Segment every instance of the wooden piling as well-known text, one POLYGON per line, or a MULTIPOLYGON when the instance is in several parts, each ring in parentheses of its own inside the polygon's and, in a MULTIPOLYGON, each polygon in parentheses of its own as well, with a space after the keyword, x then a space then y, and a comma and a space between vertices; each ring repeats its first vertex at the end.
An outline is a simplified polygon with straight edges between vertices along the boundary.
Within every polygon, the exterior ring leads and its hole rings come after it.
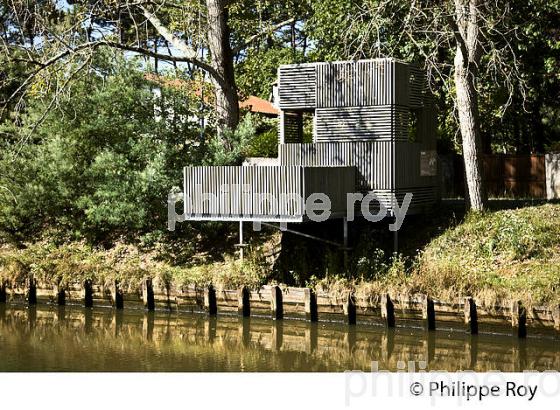
POLYGON ((552 315, 554 323, 554 327, 556 331, 560 332, 560 305, 558 305, 554 307, 552 311, 552 315))
POLYGON ((305 352, 309 354, 313 352, 317 349, 318 341, 318 333, 317 324, 311 324, 305 328, 304 334, 305 340, 305 352))
POLYGON ((343 306, 343 310, 346 320, 349 325, 356 325, 356 308, 355 299, 353 293, 349 291, 346 295, 344 301, 343 306))
POLYGON ((239 317, 239 331, 240 340, 242 341, 242 345, 245 347, 249 346, 251 341, 250 324, 250 320, 243 319, 242 317, 239 317))
POLYGON ((37 315, 37 309, 36 305, 30 305, 28 309, 27 310, 27 317, 28 325, 30 330, 34 329, 36 325, 37 315))
POLYGON ((422 308, 422 316, 424 321, 425 327, 429 330, 435 330, 436 328, 435 309, 433 300, 427 295, 423 295, 422 308))
POLYGON ((425 344, 426 360, 426 364, 428 365, 434 361, 435 357, 436 345, 435 340, 436 342, 436 337, 435 332, 428 331, 426 334, 425 344))
POLYGON ((142 282, 142 297, 144 308, 150 311, 155 311, 155 301, 153 287, 153 283, 151 278, 144 278, 142 282))
POLYGON ((477 336, 468 335, 465 341, 465 353, 463 356, 466 360, 464 368, 470 370, 474 370, 476 367, 478 359, 478 346, 479 340, 477 336))
POLYGON ((211 284, 204 289, 204 308, 207 313, 212 316, 217 315, 217 304, 216 293, 215 289, 211 284))
POLYGON ((60 305, 57 307, 56 314, 56 318, 58 322, 64 322, 64 321, 66 318, 66 309, 64 305, 60 305))
POLYGON ((525 338, 527 335, 526 323, 527 317, 527 312, 521 301, 514 301, 511 305, 511 320, 513 332, 520 338, 525 338))
POLYGON ((471 334, 478 334, 478 325, 477 308, 475 300, 471 297, 467 297, 464 301, 464 322, 467 328, 467 332, 471 334))
POLYGON ((241 316, 245 317, 249 317, 250 315, 250 292, 248 288, 244 286, 238 289, 238 314, 241 316))
POLYGON ((111 295, 111 302, 114 308, 119 309, 123 309, 124 307, 124 301, 122 289, 120 287, 119 282, 116 280, 112 283, 110 291, 111 295))
POLYGON ((284 322, 280 321, 278 322, 274 322, 271 327, 271 347, 273 351, 280 351, 281 348, 283 343, 283 323, 284 322))
POLYGON ((31 275, 26 281, 26 298, 29 306, 30 305, 36 305, 37 303, 37 287, 35 278, 31 275))
POLYGON ((394 340, 395 335, 395 331, 393 328, 389 328, 382 334, 381 341, 381 354, 382 360, 386 362, 389 361, 393 353, 395 345, 394 340))
MULTIPOLYGON (((237 306, 239 315, 244 317, 251 316, 251 297, 255 297, 258 306, 252 306, 258 310, 264 308, 267 312, 269 303, 272 319, 279 320, 284 318, 285 309, 301 318, 304 313, 306 320, 314 322, 318 321, 318 296, 311 288, 293 288, 283 289, 279 286, 266 286, 261 288, 258 295, 244 286, 236 291, 228 290, 224 292, 224 302, 230 309, 235 307, 235 299, 237 295, 237 306)), ((436 315, 450 316, 454 323, 462 316, 467 333, 474 335, 479 333, 478 309, 475 299, 468 297, 458 301, 434 301, 430 296, 417 294, 412 296, 406 303, 408 308, 413 304, 414 315, 405 322, 416 320, 417 324, 422 323, 425 329, 432 331, 437 328, 436 315)), ((510 306, 500 305, 498 309, 499 316, 492 318, 492 312, 488 312, 488 321, 495 321, 499 318, 502 332, 512 332, 516 337, 523 338, 527 336, 530 326, 541 326, 536 321, 542 321, 542 325, 547 333, 554 332, 556 338, 560 340, 560 305, 556 304, 553 308, 535 307, 536 320, 530 321, 526 307, 521 302, 515 301, 510 306), (503 326, 503 313, 511 322, 503 326)), ((66 286, 55 282, 46 284, 40 283, 30 276, 14 290, 20 300, 23 287, 25 302, 32 305, 42 302, 40 290, 50 293, 50 302, 63 306, 73 297, 73 292, 66 286)), ((217 313, 217 291, 211 286, 206 289, 197 288, 194 293, 191 288, 185 295, 185 306, 203 308, 211 317, 217 313)), ((330 306, 325 309, 351 325, 357 323, 357 309, 355 295, 348 290, 337 300, 338 306, 330 306)), ((382 318, 389 328, 395 327, 396 315, 400 313, 400 306, 386 293, 379 296, 379 304, 375 303, 372 308, 380 308, 382 318)), ((151 278, 145 278, 142 283, 142 297, 144 305, 150 310, 155 309, 154 292, 151 278)), ((94 307, 94 292, 97 288, 90 279, 83 281, 83 302, 85 307, 94 307)), ((121 310, 124 306, 123 293, 118 282, 114 282, 107 291, 115 307, 121 310)), ((9 283, 0 281, 0 303, 10 299, 9 283)), ((173 296, 167 287, 167 298, 173 296)), ((163 301, 163 290, 159 295, 163 301)))
POLYGON ((88 309, 87 308, 84 312, 83 321, 83 328, 85 333, 88 334, 92 332, 93 326, 93 314, 92 310, 88 309))
POLYGON ((216 336, 216 317, 212 317, 204 321, 204 340, 211 344, 215 342, 216 336))
POLYGON ((86 279, 83 284, 83 291, 84 305, 86 308, 91 307, 93 307, 93 285, 91 280, 90 279, 86 279))
POLYGON ((56 297, 57 305, 62 306, 66 305, 66 292, 64 286, 58 282, 56 290, 56 297))
POLYGON ((113 315, 111 323, 111 325, 113 332, 114 337, 118 337, 121 332, 123 323, 123 316, 124 314, 121 309, 116 309, 118 310, 113 311, 113 315))
POLYGON ((395 327, 395 318, 394 305, 389 294, 383 294, 381 297, 381 315, 384 320, 387 327, 391 328, 395 327))
POLYGON ((527 359, 527 344, 521 341, 517 342, 519 343, 514 344, 510 354, 511 356, 511 360, 513 364, 513 371, 518 373, 523 372, 527 370, 529 365, 527 359))
POLYGON ((270 288, 271 296, 271 308, 272 318, 275 320, 279 320, 283 319, 283 297, 281 288, 278 286, 273 286, 270 288))
POLYGON ((7 301, 7 289, 6 282, 4 281, 0 281, 0 303, 6 303, 7 301))
POLYGON ((347 331, 344 336, 346 350, 347 350, 351 355, 354 350, 356 345, 356 327, 349 327, 347 331))
POLYGON ((144 340, 151 341, 153 340, 153 335, 155 320, 154 314, 149 312, 145 313, 144 314, 142 325, 142 335, 144 340))
POLYGON ((316 293, 312 289, 308 288, 304 288, 304 308, 306 319, 312 322, 318 322, 317 301, 316 293))

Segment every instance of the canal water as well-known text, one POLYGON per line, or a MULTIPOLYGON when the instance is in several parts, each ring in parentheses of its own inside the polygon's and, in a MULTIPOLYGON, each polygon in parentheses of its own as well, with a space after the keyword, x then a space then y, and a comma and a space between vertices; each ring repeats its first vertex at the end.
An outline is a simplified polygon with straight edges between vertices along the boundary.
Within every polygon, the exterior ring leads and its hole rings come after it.
POLYGON ((35 307, 0 304, 0 371, 294 371, 335 371, 356 370, 371 371, 372 365, 379 370, 399 371, 403 369, 426 370, 466 370, 487 371, 560 370, 560 342, 551 339, 535 338, 520 340, 511 336, 486 335, 472 336, 463 333, 438 330, 430 332, 420 329, 386 329, 382 327, 350 326, 333 323, 310 323, 292 320, 277 321, 256 318, 244 319, 233 316, 220 316, 213 318, 198 314, 154 313, 73 307, 35 307))

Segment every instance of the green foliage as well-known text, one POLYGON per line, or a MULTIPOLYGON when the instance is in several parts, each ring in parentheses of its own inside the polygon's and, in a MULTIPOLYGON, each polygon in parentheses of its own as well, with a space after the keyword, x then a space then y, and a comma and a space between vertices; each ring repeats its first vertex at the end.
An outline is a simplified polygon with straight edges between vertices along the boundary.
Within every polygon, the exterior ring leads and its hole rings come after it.
POLYGON ((258 134, 251 140, 247 154, 251 157, 263 157, 276 158, 278 155, 278 131, 276 127, 271 128, 258 134))
POLYGON ((0 159, 3 171, 0 177, 0 222, 3 228, 14 233, 30 234, 51 226, 76 238, 127 235, 165 228, 167 194, 173 187, 181 184, 181 170, 183 166, 203 161, 204 151, 199 143, 197 125, 188 121, 194 105, 184 94, 165 89, 158 97, 152 92, 153 84, 145 81, 143 71, 132 61, 118 60, 109 64, 101 60, 99 72, 92 70, 87 77, 73 83, 66 97, 59 97, 56 109, 47 110, 51 95, 31 100, 21 127, 8 122, 1 128, 3 149, 0 159), (44 112, 48 112, 42 122, 37 122, 44 112))
POLYGON ((249 149, 249 145, 255 134, 255 127, 253 118, 251 114, 247 114, 241 121, 237 128, 234 130, 225 129, 222 135, 216 134, 210 137, 208 144, 208 155, 204 162, 208 165, 239 165, 246 155, 249 149))
POLYGON ((262 98, 268 100, 272 93, 272 85, 276 80, 278 67, 283 64, 292 64, 306 61, 304 55, 299 51, 294 51, 289 48, 282 48, 277 46, 272 48, 264 48, 256 50, 250 50, 243 60, 236 65, 237 83, 240 90, 244 95, 254 95, 262 98))

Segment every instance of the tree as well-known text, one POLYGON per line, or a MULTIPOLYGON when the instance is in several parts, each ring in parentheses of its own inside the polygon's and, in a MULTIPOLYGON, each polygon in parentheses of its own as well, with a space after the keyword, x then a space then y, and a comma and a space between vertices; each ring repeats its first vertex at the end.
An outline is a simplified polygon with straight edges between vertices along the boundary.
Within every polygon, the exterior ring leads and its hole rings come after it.
POLYGON ((200 144, 197 123, 189 121, 198 104, 194 97, 171 88, 161 88, 163 98, 158 98, 152 91, 153 84, 145 78, 138 59, 124 61, 106 50, 96 55, 90 70, 82 72, 68 87, 68 92, 58 98, 55 108, 46 110, 56 90, 28 98, 26 111, 17 125, 6 122, 0 129, 0 188, 0 217, 0 230, 29 237, 47 230, 57 230, 60 235, 101 240, 123 236, 135 238, 143 234, 165 231, 167 214, 166 199, 171 188, 180 184, 182 167, 186 164, 201 164, 207 155, 206 146, 200 144), (43 121, 36 127, 37 119, 46 113, 43 121), (154 115, 155 105, 160 115, 154 115))
POLYGON ((484 210, 486 199, 482 166, 480 130, 476 86, 477 72, 481 61, 480 26, 481 19, 480 0, 455 0, 455 15, 449 19, 455 35, 456 43, 456 50, 454 60, 454 78, 456 90, 457 108, 462 139, 462 146, 467 187, 466 194, 471 208, 479 211, 484 210))
MULTIPOLYGON (((362 3, 352 0, 315 2, 314 14, 310 22, 311 35, 316 42, 320 36, 328 54, 337 53, 338 57, 351 58, 394 57, 422 63, 428 72, 432 89, 445 101, 448 96, 452 97, 458 119, 464 157, 468 189, 469 205, 476 210, 484 210, 486 198, 480 157, 483 143, 480 133, 480 116, 478 111, 479 81, 483 78, 503 86, 509 96, 521 90, 521 96, 526 85, 520 69, 515 42, 522 41, 522 34, 518 25, 512 23, 511 17, 514 12, 511 4, 488 0, 454 0, 438 1, 428 0, 404 2, 394 2, 387 0, 374 0, 362 3)), ((511 98, 506 98, 505 106, 511 105, 511 98)))
POLYGON ((215 80, 216 96, 216 104, 217 116, 224 121, 223 125, 231 129, 235 128, 239 120, 239 109, 237 91, 235 80, 233 57, 230 41, 230 32, 228 24, 228 11, 226 7, 227 0, 206 0, 208 15, 208 47, 212 54, 212 58, 213 66, 219 76, 223 79, 222 84, 215 80))
POLYGON ((303 23, 310 13, 309 1, 288 0, 281 2, 270 0, 247 0, 243 2, 234 3, 230 8, 230 24, 234 35, 232 41, 235 53, 236 82, 240 90, 241 95, 255 95, 265 99, 270 97, 273 83, 276 79, 278 67, 282 64, 305 63, 310 49, 303 23), (247 41, 255 27, 259 27, 261 32, 267 21, 279 21, 286 24, 279 28, 274 27, 270 30, 252 41, 249 47, 241 48, 247 41))
MULTIPOLYGON (((48 18, 44 9, 52 6, 51 2, 38 2, 34 7, 21 14, 22 2, 15 1, 6 6, 6 25, 14 32, 22 31, 31 22, 41 36, 41 41, 15 41, 7 36, 2 37, 4 58, 9 59, 16 49, 25 49, 26 56, 21 60, 27 64, 27 77, 8 99, 21 98, 38 79, 57 74, 66 67, 82 68, 68 63, 78 60, 88 62, 96 49, 109 47, 163 61, 187 64, 190 72, 200 68, 209 75, 214 85, 218 128, 234 128, 239 120, 238 98, 234 70, 233 55, 261 36, 292 22, 293 18, 279 23, 267 22, 259 31, 237 45, 236 50, 232 50, 228 11, 231 0, 206 0, 204 5, 197 2, 175 2, 164 0, 156 5, 150 2, 139 2, 128 0, 118 2, 83 0, 70 2, 70 7, 55 10, 61 17, 55 20, 48 18)), ((71 77, 77 73, 66 72, 65 77, 71 77)))

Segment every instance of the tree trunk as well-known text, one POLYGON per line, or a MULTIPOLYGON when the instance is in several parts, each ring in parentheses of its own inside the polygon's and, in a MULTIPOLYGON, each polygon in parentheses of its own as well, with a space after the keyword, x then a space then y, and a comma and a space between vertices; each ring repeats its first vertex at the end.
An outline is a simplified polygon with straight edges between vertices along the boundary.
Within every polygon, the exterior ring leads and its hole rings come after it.
POLYGON ((462 142, 467 187, 465 198, 471 209, 479 211, 484 210, 486 203, 486 193, 484 184, 483 173, 477 97, 475 86, 475 80, 477 73, 477 67, 480 62, 480 51, 477 37, 479 30, 477 12, 478 0, 455 0, 457 31, 456 35, 457 49, 454 61, 454 76, 456 91, 456 98, 462 142))
POLYGON ((216 105, 216 109, 218 120, 218 128, 220 132, 225 128, 234 129, 237 125, 239 121, 239 107, 233 62, 233 57, 230 42, 230 34, 228 24, 228 16, 226 6, 228 0, 206 0, 208 12, 208 45, 212 60, 212 65, 221 78, 220 82, 213 80, 215 88, 216 105))

